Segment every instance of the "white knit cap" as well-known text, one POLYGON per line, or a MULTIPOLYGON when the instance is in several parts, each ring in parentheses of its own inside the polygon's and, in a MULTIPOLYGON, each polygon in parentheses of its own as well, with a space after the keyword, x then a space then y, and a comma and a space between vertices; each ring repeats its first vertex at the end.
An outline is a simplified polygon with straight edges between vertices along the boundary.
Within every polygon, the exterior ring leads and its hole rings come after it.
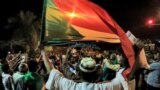
POLYGON ((80 70, 84 72, 94 72, 96 69, 96 61, 90 57, 85 57, 84 59, 83 57, 79 65, 80 70))

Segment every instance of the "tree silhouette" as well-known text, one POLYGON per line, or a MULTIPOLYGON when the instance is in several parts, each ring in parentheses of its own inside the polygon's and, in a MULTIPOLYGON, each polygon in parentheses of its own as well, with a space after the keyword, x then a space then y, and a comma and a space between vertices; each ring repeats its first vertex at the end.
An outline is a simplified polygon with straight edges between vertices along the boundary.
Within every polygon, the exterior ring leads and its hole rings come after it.
POLYGON ((40 19, 37 19, 35 15, 33 15, 35 14, 29 11, 25 12, 21 11, 18 15, 14 17, 8 18, 8 24, 4 27, 7 29, 8 29, 14 33, 11 36, 11 45, 15 43, 16 42, 23 46, 24 47, 25 47, 27 54, 28 52, 31 56, 37 48, 38 43, 40 39, 40 30, 41 24, 40 19))

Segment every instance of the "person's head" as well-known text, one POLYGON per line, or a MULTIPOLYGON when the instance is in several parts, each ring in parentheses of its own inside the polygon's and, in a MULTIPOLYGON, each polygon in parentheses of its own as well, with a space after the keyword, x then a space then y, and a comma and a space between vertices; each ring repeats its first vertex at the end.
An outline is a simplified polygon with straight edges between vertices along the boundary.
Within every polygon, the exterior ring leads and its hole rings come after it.
POLYGON ((73 48, 74 49, 71 49, 68 55, 67 57, 66 55, 66 59, 69 63, 74 64, 77 62, 78 62, 78 61, 80 57, 79 56, 79 51, 78 53, 77 49, 73 48))
POLYGON ((5 64, 7 63, 3 64, 1 68, 2 72, 7 73, 9 73, 10 67, 9 69, 9 64, 5 64))
POLYGON ((87 57, 83 57, 85 58, 82 58, 80 62, 78 68, 79 66, 79 73, 81 77, 84 81, 91 82, 92 82, 96 81, 97 77, 97 74, 98 70, 97 72, 96 62, 93 58, 87 57))
POLYGON ((27 62, 28 66, 28 70, 31 72, 36 72, 38 63, 37 64, 36 60, 30 60, 27 62))
POLYGON ((112 55, 111 53, 110 59, 112 60, 116 59, 116 54, 114 52, 112 55))
POLYGON ((78 57, 78 53, 77 49, 73 48, 70 53, 71 53, 71 56, 74 57, 78 57))
POLYGON ((28 69, 28 65, 24 63, 22 63, 18 66, 18 70, 23 73, 26 73, 28 69))
POLYGON ((103 58, 102 54, 97 54, 95 57, 95 59, 97 64, 101 64, 101 63, 103 59, 103 58))
POLYGON ((6 59, 4 58, 2 59, 0 59, 0 64, 4 64, 7 63, 6 59))

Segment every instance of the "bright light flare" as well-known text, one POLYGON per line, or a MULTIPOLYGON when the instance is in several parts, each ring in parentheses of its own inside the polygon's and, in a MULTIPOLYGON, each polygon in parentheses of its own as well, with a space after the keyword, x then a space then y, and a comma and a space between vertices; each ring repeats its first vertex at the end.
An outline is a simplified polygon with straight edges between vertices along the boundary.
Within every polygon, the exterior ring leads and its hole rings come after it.
POLYGON ((150 18, 146 21, 146 25, 154 25, 155 23, 155 19, 154 18, 150 18))
POLYGON ((153 24, 153 20, 149 20, 148 23, 149 24, 153 24))
POLYGON ((67 16, 72 17, 70 18, 77 17, 77 13, 76 15, 73 11, 72 13, 67 13, 67 16))

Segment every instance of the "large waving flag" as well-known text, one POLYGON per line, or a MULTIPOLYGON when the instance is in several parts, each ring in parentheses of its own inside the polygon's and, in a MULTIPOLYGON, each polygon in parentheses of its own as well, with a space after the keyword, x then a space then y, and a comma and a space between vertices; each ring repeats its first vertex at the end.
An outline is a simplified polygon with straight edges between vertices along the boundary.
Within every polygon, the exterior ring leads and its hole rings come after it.
POLYGON ((59 41, 83 41, 88 40, 101 41, 113 43, 121 43, 122 48, 124 52, 128 59, 130 67, 126 69, 123 73, 123 76, 127 77, 130 73, 135 62, 134 53, 131 42, 130 42, 125 33, 119 25, 111 18, 107 12, 95 4, 91 2, 88 0, 46 0, 45 5, 44 12, 45 10, 44 14, 45 20, 44 18, 45 25, 44 23, 45 29, 44 27, 45 32, 45 36, 43 40, 46 41, 52 41, 50 42, 59 41))

